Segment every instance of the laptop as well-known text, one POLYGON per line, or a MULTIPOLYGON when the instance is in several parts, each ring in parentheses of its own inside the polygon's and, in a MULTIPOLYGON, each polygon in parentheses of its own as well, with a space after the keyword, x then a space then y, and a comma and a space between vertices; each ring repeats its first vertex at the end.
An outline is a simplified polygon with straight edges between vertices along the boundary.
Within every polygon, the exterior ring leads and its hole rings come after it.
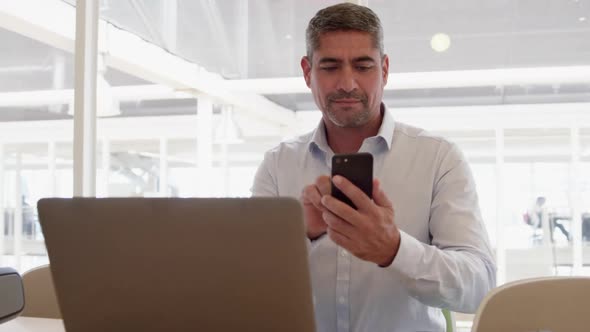
POLYGON ((315 331, 313 308, 302 212, 299 202, 289 198, 79 198, 67 199, 49 198, 38 202, 39 217, 46 243, 52 274, 65 327, 68 332, 141 331, 271 331, 294 332, 315 331))

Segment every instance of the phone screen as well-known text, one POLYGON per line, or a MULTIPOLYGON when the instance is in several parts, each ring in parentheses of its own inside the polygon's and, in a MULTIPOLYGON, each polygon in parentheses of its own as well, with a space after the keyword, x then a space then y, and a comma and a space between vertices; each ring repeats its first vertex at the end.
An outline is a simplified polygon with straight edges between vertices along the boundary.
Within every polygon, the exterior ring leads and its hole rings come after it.
MULTIPOLYGON (((332 157, 332 177, 335 175, 341 175, 350 181, 361 190, 370 198, 372 198, 373 170, 373 156, 369 153, 356 153, 352 154, 337 154, 332 157)), ((332 183, 332 196, 346 203, 356 209, 356 207, 351 200, 332 183)))

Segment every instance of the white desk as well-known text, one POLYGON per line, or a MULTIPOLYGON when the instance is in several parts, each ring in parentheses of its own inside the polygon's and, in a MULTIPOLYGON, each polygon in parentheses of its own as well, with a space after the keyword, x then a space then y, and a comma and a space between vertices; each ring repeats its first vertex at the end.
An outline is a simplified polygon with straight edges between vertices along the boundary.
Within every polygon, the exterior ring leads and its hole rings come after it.
POLYGON ((18 317, 10 321, 0 324, 0 332, 65 332, 63 321, 60 319, 34 318, 32 317, 18 317))

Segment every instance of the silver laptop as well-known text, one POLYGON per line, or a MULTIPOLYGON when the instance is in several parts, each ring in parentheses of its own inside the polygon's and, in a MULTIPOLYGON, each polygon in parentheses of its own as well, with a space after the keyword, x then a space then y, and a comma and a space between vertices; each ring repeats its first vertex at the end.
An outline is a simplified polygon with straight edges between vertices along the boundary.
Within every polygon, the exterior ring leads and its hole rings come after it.
POLYGON ((70 332, 141 331, 270 331, 294 332, 314 331, 313 307, 301 206, 296 200, 285 198, 217 198, 88 198, 56 199, 39 200, 38 209, 49 257, 51 269, 66 330, 70 332))

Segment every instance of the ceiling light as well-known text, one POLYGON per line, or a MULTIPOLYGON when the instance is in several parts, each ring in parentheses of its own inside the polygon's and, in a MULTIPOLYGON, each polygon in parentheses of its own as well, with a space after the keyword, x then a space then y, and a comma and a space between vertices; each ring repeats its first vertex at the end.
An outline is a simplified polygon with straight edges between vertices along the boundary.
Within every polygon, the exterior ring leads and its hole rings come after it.
POLYGON ((579 20, 581 22, 583 22, 587 20, 587 18, 585 17, 579 17, 578 21, 579 20))
POLYGON ((430 42, 430 44, 433 50, 437 52, 444 52, 448 50, 450 46, 451 42, 450 38, 447 34, 441 33, 436 33, 432 38, 430 42))

